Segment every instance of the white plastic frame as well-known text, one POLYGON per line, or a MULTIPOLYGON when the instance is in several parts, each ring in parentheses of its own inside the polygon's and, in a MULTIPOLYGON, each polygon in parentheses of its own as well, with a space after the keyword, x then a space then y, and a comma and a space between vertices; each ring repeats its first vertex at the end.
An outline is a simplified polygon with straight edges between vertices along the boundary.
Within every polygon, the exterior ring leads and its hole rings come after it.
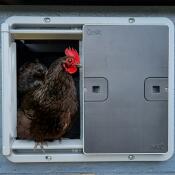
MULTIPOLYGON (((168 159, 173 155, 174 149, 174 25, 169 19, 165 18, 152 17, 148 18, 131 18, 123 17, 125 18, 109 17, 29 17, 23 16, 19 17, 15 16, 7 19, 1 26, 2 42, 2 121, 3 153, 10 161, 15 162, 78 162, 101 161, 163 161, 168 159), (168 63, 169 67, 168 74, 168 152, 163 154, 135 153, 130 154, 126 153, 97 155, 87 155, 82 152, 83 148, 83 137, 79 140, 69 141, 71 140, 64 140, 61 144, 56 141, 48 145, 45 149, 54 150, 68 149, 73 151, 70 153, 62 153, 60 154, 56 152, 50 153, 37 153, 33 152, 27 153, 21 153, 19 154, 13 151, 14 149, 32 150, 35 142, 23 141, 21 142, 13 139, 15 134, 14 131, 16 127, 16 123, 11 119, 16 117, 16 48, 14 39, 29 39, 33 38, 40 39, 46 39, 65 38, 80 39, 80 47, 82 48, 81 62, 83 65, 83 54, 82 29, 85 24, 122 25, 165 25, 169 27, 169 56, 168 63), (48 26, 54 26, 54 29, 47 29, 48 26), (36 27, 37 26, 45 28, 41 30, 36 27), (35 28, 30 28, 35 26, 35 28)), ((82 93, 82 99, 83 101, 81 105, 82 118, 84 119, 83 110, 84 112, 84 93, 82 93)), ((83 70, 80 74, 84 75, 83 70)), ((82 86, 83 84, 83 78, 82 80, 82 86)))

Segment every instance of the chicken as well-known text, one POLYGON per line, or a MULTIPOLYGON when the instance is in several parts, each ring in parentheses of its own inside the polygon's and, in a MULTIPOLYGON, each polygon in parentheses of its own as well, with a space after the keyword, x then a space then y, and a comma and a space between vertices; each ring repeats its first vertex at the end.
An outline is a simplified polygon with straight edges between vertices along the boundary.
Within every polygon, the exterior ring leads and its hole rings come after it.
MULTIPOLYGON (((20 67, 18 77, 18 92, 23 95, 24 93, 28 93, 34 90, 35 88, 40 86, 43 82, 45 74, 47 70, 47 68, 37 60, 33 63, 26 63, 20 67)), ((32 107, 27 106, 29 107, 26 109, 25 110, 24 105, 20 106, 17 112, 17 138, 20 139, 32 139, 32 137, 30 133, 31 120, 33 116, 34 112, 32 108, 32 107)))
POLYGON ((32 119, 30 129, 30 133, 33 139, 38 143, 42 143, 48 140, 50 141, 56 139, 61 139, 62 137, 70 127, 76 113, 78 109, 78 101, 77 97, 75 84, 72 75, 77 72, 80 63, 80 59, 77 51, 68 47, 65 51, 65 57, 59 58, 54 61, 50 66, 46 73, 45 78, 42 85, 37 88, 33 91, 31 91, 25 96, 23 106, 26 109, 30 109, 33 105, 34 112, 34 116, 32 119))

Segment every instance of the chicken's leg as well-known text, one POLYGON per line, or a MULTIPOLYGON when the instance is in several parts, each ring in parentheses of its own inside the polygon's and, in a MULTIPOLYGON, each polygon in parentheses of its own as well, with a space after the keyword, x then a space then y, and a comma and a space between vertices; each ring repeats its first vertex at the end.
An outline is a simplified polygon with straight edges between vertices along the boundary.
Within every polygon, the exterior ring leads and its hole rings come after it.
POLYGON ((35 151, 37 149, 38 145, 44 154, 45 152, 44 147, 45 146, 43 145, 48 146, 47 142, 35 142, 35 144, 33 150, 35 151))

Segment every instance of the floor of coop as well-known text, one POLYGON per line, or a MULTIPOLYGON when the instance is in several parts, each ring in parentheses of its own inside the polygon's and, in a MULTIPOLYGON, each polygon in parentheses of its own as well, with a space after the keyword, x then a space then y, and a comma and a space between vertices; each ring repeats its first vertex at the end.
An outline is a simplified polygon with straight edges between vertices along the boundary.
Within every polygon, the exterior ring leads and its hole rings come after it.
MULTIPOLYGON (((64 139, 60 141, 56 140, 52 142, 45 142, 43 145, 44 150, 63 150, 63 152, 67 152, 68 150, 77 149, 81 149, 79 150, 83 149, 83 147, 82 140, 78 139, 64 139)), ((36 147, 36 143, 33 142, 35 141, 24 140, 14 140, 13 144, 12 145, 12 150, 34 150, 35 145, 36 147)), ((40 146, 38 145, 35 149, 39 149, 40 151, 40 146)))

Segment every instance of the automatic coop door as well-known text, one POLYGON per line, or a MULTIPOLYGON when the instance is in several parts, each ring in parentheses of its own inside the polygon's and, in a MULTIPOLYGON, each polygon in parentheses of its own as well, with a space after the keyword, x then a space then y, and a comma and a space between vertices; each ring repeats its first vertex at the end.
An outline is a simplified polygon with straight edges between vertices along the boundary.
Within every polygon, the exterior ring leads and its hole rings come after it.
POLYGON ((3 94, 2 98, 3 108, 3 154, 10 160, 14 162, 68 162, 99 161, 161 161, 169 159, 173 155, 174 139, 173 127, 174 117, 174 27, 171 21, 165 18, 104 18, 100 17, 96 18, 76 17, 69 18, 57 17, 46 18, 38 17, 10 17, 2 26, 2 54, 3 94), (43 59, 49 64, 68 44, 72 45, 79 51, 81 66, 76 83, 79 101, 79 123, 73 127, 78 133, 78 137, 69 137, 63 138, 61 142, 57 140, 50 142, 44 146, 44 153, 40 149, 32 150, 35 144, 33 140, 27 139, 18 139, 16 131, 17 123, 17 102, 18 96, 16 92, 16 75, 19 59, 26 56, 19 56, 26 47, 32 48, 31 57, 37 53, 43 59))

